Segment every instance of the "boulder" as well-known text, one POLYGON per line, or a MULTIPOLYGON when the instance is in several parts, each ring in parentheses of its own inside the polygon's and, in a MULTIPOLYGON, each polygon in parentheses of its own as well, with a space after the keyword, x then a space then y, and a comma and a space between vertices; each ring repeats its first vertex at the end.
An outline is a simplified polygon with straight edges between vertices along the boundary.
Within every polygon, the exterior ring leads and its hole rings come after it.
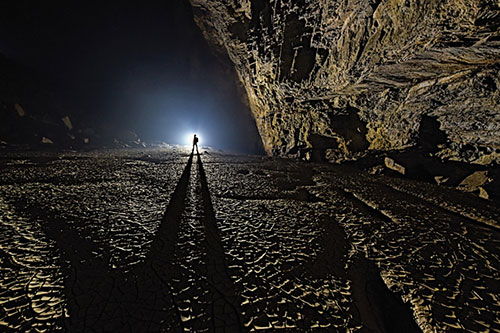
POLYGON ((381 174, 384 170, 384 166, 382 165, 377 165, 368 169, 368 173, 372 175, 376 175, 381 174))
POLYGON ((479 194, 478 192, 479 197, 486 199, 489 199, 489 195, 485 189, 481 187, 479 187, 479 194))
POLYGON ((438 175, 440 176, 435 176, 434 179, 438 185, 441 185, 447 183, 449 181, 449 177, 444 177, 446 176, 438 175))
POLYGON ((50 139, 46 137, 42 137, 41 142, 43 144, 53 144, 54 142, 50 139))
POLYGON ((472 192, 478 190, 479 187, 484 186, 492 181, 492 179, 488 177, 488 171, 477 171, 468 176, 459 184, 457 188, 463 191, 468 192, 472 192))
POLYGON ((62 119, 63 122, 66 127, 70 130, 74 129, 73 128, 73 126, 69 116, 64 116, 62 119))
POLYGON ((488 171, 476 171, 470 175, 465 178, 456 188, 460 190, 466 192, 474 193, 485 199, 489 199, 489 196, 487 192, 484 187, 494 180, 488 176, 488 171))
POLYGON ((384 160, 384 163, 386 167, 403 175, 405 175, 406 171, 406 168, 403 166, 397 163, 392 159, 388 157, 387 156, 384 160))
POLYGON ((14 106, 14 107, 16 111, 20 117, 24 117, 25 116, 25 112, 23 108, 18 104, 16 103, 14 106))

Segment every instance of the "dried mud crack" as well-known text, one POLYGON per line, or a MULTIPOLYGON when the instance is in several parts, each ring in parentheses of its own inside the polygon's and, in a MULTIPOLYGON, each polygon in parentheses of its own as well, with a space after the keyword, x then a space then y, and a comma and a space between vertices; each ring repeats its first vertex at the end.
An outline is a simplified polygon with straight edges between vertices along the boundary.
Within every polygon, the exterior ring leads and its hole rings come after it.
POLYGON ((500 330, 500 240, 497 228, 486 225, 484 221, 499 221, 500 211, 488 201, 479 201, 441 187, 391 177, 372 177, 365 173, 334 166, 317 165, 268 158, 214 154, 195 154, 185 151, 150 149, 84 152, 12 152, 0 157, 0 229, 0 325, 3 330, 129 331, 252 331, 257 330, 410 332, 417 331, 500 330))

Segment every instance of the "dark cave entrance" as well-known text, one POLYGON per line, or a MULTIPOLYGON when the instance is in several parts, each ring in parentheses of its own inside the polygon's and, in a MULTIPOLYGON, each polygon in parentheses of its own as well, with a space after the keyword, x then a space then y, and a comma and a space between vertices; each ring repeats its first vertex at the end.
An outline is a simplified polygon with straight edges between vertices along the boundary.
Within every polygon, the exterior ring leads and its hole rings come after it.
POLYGON ((16 82, 8 85, 13 89, 1 91, 0 100, 4 106, 0 110, 2 133, 8 133, 7 124, 24 134, 12 133, 0 139, 15 142, 19 136, 28 141, 39 142, 41 137, 48 137, 64 146, 70 134, 80 139, 87 135, 94 142, 112 143, 115 138, 136 136, 146 142, 165 142, 173 144, 186 144, 187 133, 201 133, 202 145, 235 152, 263 154, 262 143, 249 108, 244 102, 231 62, 213 51, 194 22, 192 7, 187 0, 105 3, 96 7, 80 4, 30 4, 22 2, 10 3, 0 14, 1 53, 24 69, 10 74, 13 67, 0 66, 0 81, 16 82), (74 127, 69 134, 60 119, 69 115, 74 127), (15 103, 23 106, 28 116, 21 119, 14 108, 15 103), (49 123, 57 124, 56 129, 45 125, 49 123))

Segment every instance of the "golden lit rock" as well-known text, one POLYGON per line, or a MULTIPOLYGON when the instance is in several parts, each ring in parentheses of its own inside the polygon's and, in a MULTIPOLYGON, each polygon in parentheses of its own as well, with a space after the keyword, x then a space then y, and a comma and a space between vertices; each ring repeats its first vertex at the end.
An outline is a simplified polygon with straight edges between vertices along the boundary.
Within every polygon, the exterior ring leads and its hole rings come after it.
MULTIPOLYGON (((266 150, 269 154, 304 158, 312 153, 322 159, 349 159, 366 149, 377 150, 401 149, 432 138, 429 134, 421 135, 422 117, 427 116, 435 120, 447 138, 447 147, 459 161, 473 162, 485 154, 481 151, 473 157, 463 153, 469 146, 496 149, 500 148, 500 111, 499 79, 500 47, 498 18, 500 14, 498 2, 477 0, 466 1, 432 1, 423 3, 415 0, 399 1, 311 1, 298 3, 294 1, 236 1, 190 0, 194 9, 195 19, 208 41, 221 53, 229 56, 244 88, 266 150), (351 130, 351 119, 359 120, 358 132, 367 144, 355 145, 351 130)), ((491 163, 492 159, 484 157, 479 163, 491 163)))

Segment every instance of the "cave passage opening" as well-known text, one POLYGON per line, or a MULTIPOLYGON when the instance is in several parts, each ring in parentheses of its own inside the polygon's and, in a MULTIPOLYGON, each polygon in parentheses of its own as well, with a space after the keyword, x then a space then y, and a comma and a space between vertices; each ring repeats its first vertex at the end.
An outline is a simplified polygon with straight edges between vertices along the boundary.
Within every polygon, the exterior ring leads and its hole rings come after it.
POLYGON ((107 1, 94 6, 87 3, 67 3, 18 1, 2 4, 0 10, 0 52, 13 61, 33 70, 50 84, 51 93, 61 106, 58 112, 70 115, 76 126, 101 128, 105 131, 117 128, 135 133, 146 142, 163 142, 186 145, 186 134, 200 133, 203 145, 230 151, 263 154, 262 143, 250 111, 237 84, 236 76, 229 60, 213 52, 194 21, 191 5, 188 0, 170 0, 166 1, 107 1))

